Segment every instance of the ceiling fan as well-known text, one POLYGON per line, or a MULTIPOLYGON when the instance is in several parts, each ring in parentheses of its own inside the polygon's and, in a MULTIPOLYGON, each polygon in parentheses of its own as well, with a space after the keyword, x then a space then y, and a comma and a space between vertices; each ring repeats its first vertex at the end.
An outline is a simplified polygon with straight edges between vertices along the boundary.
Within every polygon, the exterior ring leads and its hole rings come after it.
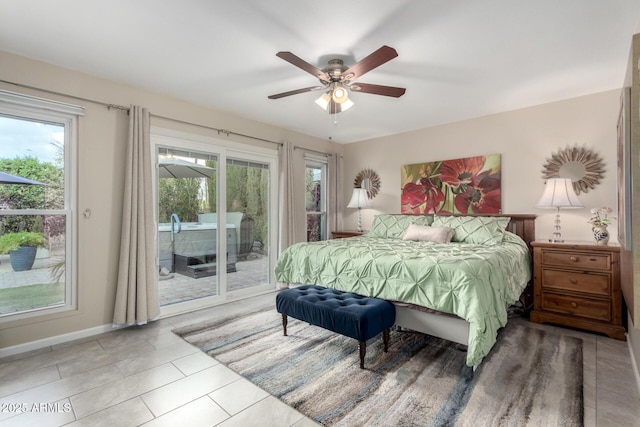
POLYGON ((312 65, 290 52, 281 51, 275 55, 307 72, 319 79, 321 86, 312 86, 268 96, 269 99, 277 99, 297 94, 319 90, 326 90, 324 94, 315 102, 332 115, 346 110, 353 106, 353 102, 349 98, 349 90, 365 93, 394 97, 398 98, 404 94, 407 89, 403 88, 355 82, 359 77, 398 56, 397 51, 389 46, 383 46, 378 49, 351 67, 346 67, 341 59, 331 59, 326 67, 320 69, 312 65))

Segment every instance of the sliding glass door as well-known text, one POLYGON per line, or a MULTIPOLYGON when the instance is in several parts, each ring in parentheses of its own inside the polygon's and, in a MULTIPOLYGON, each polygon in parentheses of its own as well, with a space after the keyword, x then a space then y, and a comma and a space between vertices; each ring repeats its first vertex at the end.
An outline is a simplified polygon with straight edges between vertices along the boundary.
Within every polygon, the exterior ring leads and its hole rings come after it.
POLYGON ((157 159, 156 190, 158 230, 159 296, 163 314, 184 311, 273 290, 272 269, 275 251, 272 246, 276 240, 275 188, 276 184, 277 151, 232 147, 225 141, 218 145, 213 141, 205 142, 193 136, 173 137, 154 135, 152 139, 157 159))
POLYGON ((271 240, 269 235, 270 215, 270 197, 271 169, 269 163, 250 161, 238 158, 227 158, 226 178, 226 195, 227 223, 235 228, 236 250, 230 257, 235 257, 236 265, 236 274, 227 274, 227 291, 235 291, 256 287, 269 283, 270 270, 269 256, 271 252, 271 240))
POLYGON ((161 306, 212 296, 219 295, 217 276, 218 267, 217 244, 218 231, 217 222, 215 179, 218 160, 215 154, 183 150, 172 147, 157 147, 158 205, 158 244, 159 266, 159 293, 161 306))

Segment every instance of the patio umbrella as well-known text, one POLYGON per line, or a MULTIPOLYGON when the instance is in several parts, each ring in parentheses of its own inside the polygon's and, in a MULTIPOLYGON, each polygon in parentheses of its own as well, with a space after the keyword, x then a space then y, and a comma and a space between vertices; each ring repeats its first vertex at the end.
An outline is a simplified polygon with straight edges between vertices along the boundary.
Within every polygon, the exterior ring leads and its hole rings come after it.
POLYGON ((10 184, 33 185, 37 185, 46 186, 47 184, 45 183, 29 179, 14 175, 3 172, 0 172, 0 184, 10 184))
MULTIPOLYGON (((35 185, 47 187, 49 185, 45 183, 38 181, 25 178, 0 171, 0 184, 19 185, 35 185)), ((46 207, 46 188, 44 188, 44 207, 46 207)), ((1 203, 4 204, 4 201, 1 203)))
POLYGON ((159 157, 159 178, 212 178, 215 172, 215 169, 210 167, 187 161, 172 157, 159 157))

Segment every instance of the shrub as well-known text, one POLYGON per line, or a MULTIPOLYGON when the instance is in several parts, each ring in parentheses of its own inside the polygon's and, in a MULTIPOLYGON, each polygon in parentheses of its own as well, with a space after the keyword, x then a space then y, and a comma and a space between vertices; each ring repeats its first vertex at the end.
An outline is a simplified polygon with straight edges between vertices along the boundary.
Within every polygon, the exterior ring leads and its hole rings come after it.
POLYGON ((0 236, 0 254, 5 254, 17 249, 21 246, 29 246, 44 247, 47 241, 41 233, 29 232, 20 232, 16 233, 8 233, 0 236))

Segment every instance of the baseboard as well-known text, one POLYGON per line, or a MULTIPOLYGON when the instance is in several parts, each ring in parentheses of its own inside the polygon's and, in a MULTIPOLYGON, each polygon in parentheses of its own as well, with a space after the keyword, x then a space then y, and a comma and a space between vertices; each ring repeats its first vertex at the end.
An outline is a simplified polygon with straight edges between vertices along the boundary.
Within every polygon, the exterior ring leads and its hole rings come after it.
POLYGON ((11 356, 22 353, 41 349, 46 347, 55 345, 108 332, 118 328, 111 324, 110 324, 100 326, 64 334, 46 338, 0 349, 0 358, 11 356))
POLYGON ((627 343, 630 355, 631 362, 639 393, 640 393, 640 368, 637 361, 640 360, 640 354, 635 354, 634 347, 640 348, 640 342, 636 343, 634 339, 640 339, 640 334, 634 328, 633 322, 629 313, 627 313, 628 319, 628 324, 627 343))

